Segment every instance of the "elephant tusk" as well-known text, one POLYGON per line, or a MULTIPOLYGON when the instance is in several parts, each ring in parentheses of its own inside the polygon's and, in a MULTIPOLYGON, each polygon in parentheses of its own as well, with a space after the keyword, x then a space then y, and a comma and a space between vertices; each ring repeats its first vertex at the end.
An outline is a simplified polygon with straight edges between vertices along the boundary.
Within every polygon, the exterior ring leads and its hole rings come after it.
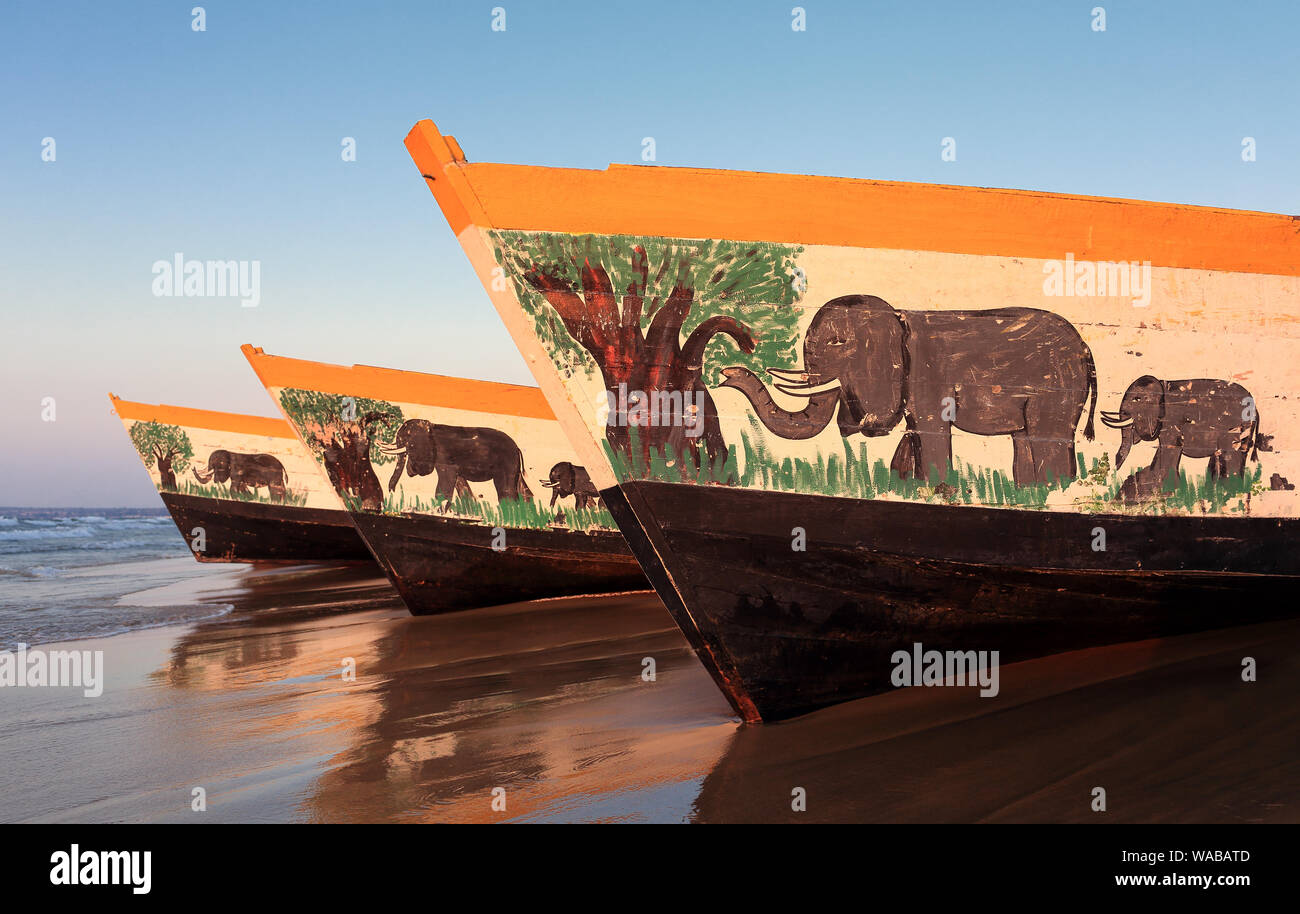
POLYGON ((381 443, 379 446, 379 450, 386 455, 395 456, 403 454, 406 452, 406 448, 394 448, 381 443))
POLYGON ((540 480, 540 484, 544 487, 548 488, 557 486, 558 483, 547 480, 540 480))
POLYGON ((809 375, 806 371, 801 371, 778 369, 769 367, 765 369, 770 375, 779 380, 790 384, 803 385, 811 383, 809 375))
POLYGON ((1121 420, 1117 418, 1113 419, 1103 414, 1102 419, 1103 424, 1111 428, 1121 429, 1132 425, 1134 420, 1132 417, 1121 420))
POLYGON ((818 384, 808 384, 797 386, 782 384, 774 384, 775 389, 791 396, 806 398, 831 391, 837 389, 841 386, 840 381, 838 379, 818 384))

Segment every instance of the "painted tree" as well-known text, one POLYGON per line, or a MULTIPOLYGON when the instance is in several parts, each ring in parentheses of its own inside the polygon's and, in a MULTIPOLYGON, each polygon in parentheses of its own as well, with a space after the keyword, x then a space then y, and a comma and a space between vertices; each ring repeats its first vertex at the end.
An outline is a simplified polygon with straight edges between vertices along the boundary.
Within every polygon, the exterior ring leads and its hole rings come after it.
POLYGON ((150 421, 136 421, 131 427, 129 433, 131 440, 147 467, 157 466, 161 485, 165 490, 176 491, 176 472, 184 473, 194 455, 191 443, 185 431, 176 425, 166 425, 150 421))
POLYGON ((716 468, 727 458, 727 448, 709 387, 721 384, 720 367, 743 364, 761 372, 765 365, 795 363, 799 310, 794 307, 805 286, 795 260, 802 248, 779 244, 649 237, 576 235, 501 231, 492 233, 497 260, 513 281, 521 303, 534 322, 536 333, 562 374, 600 371, 609 405, 605 436, 613 451, 631 457, 634 443, 640 452, 632 463, 647 467, 652 453, 674 462, 683 477, 694 476, 706 458, 716 468))
POLYGON ((391 443, 403 417, 401 408, 384 401, 290 388, 280 393, 280 405, 323 465, 332 484, 347 504, 365 511, 382 510, 383 491, 373 466, 393 461, 378 447, 382 443, 391 443))

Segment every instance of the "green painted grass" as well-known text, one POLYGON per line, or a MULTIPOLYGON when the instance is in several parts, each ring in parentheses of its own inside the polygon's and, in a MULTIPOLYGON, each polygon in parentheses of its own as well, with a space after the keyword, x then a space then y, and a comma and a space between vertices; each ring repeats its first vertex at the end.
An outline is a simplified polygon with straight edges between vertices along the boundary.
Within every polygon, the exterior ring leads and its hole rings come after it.
POLYGON ((698 473, 691 467, 684 476, 675 460, 654 452, 648 460, 641 458, 636 427, 629 429, 632 454, 616 453, 606 440, 601 443, 619 481, 642 479, 705 484, 736 484, 748 488, 868 499, 885 496, 918 501, 1045 509, 1052 493, 1078 487, 1073 507, 1084 512, 1183 513, 1241 513, 1247 511, 1248 497, 1263 491, 1260 466, 1240 479, 1215 480, 1182 472, 1168 494, 1140 505, 1121 505, 1116 499, 1127 473, 1121 476, 1112 471, 1108 454, 1087 462, 1083 454, 1077 454, 1079 478, 1018 488, 1009 475, 997 470, 977 469, 968 463, 951 469, 944 477, 923 480, 899 477, 881 458, 870 459, 865 441, 855 451, 847 439, 842 440, 843 453, 819 454, 816 459, 780 457, 772 453, 763 427, 751 415, 749 431, 741 431, 740 453, 744 456, 743 470, 739 469, 736 445, 712 463, 704 459, 698 473))
MULTIPOLYGON (((1243 476, 1220 479, 1210 479, 1208 471, 1191 475, 1180 469, 1177 480, 1167 482, 1164 493, 1160 497, 1137 504, 1122 506, 1126 512, 1146 514, 1190 513, 1213 514, 1218 513, 1239 514, 1248 513, 1250 501, 1264 491, 1261 466, 1257 464, 1243 476)), ((1082 509, 1100 512, 1115 510, 1120 489, 1129 474, 1122 476, 1112 474, 1105 482, 1104 490, 1080 505, 1082 509)))
POLYGON ((397 515, 412 513, 444 515, 481 522, 488 526, 508 528, 521 528, 541 530, 562 526, 574 531, 605 530, 616 529, 612 515, 603 507, 577 509, 571 506, 557 506, 556 511, 561 513, 560 519, 541 501, 521 498, 504 500, 496 503, 473 496, 456 496, 449 500, 436 497, 426 499, 415 496, 408 499, 400 492, 390 494, 383 500, 383 513, 397 515))
POLYGON ((205 485, 187 481, 180 484, 177 490, 178 494, 217 499, 231 500, 269 504, 282 504, 294 506, 306 506, 308 496, 288 491, 283 501, 275 501, 268 495, 260 495, 255 491, 240 493, 232 492, 228 485, 210 484, 205 485))

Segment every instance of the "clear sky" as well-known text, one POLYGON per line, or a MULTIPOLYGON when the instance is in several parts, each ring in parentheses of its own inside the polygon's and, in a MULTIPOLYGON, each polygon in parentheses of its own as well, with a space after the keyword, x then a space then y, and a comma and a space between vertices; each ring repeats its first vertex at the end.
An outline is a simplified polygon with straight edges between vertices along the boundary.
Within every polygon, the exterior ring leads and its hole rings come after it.
POLYGON ((807 31, 791 30, 793 0, 732 2, 430 2, 204 3, 207 31, 193 32, 191 9, 200 2, 5 2, 0 13, 0 505, 97 506, 160 504, 106 399, 109 389, 129 399, 276 415, 237 347, 247 341, 279 354, 527 383, 532 380, 401 144, 413 122, 428 116, 457 137, 470 160, 594 167, 640 160, 643 137, 655 137, 657 163, 1038 189, 1297 213, 1300 205, 1300 3, 1046 0, 967 2, 801 0, 807 31), (180 253, 196 259, 261 261, 261 303, 249 309, 230 298, 160 298, 152 294, 152 264, 180 253), (957 161, 941 161, 942 138, 956 139, 957 161), (341 160, 342 138, 356 138, 356 162, 341 160), (41 421, 43 397, 55 397, 56 422, 41 421), (1241 142, 1255 137, 1257 161, 1242 162, 1241 142), (505 31, 492 31, 493 6, 506 9, 505 31), (1094 6, 1106 9, 1106 31, 1092 30, 1094 6), (55 162, 41 160, 45 137, 55 139, 55 162))

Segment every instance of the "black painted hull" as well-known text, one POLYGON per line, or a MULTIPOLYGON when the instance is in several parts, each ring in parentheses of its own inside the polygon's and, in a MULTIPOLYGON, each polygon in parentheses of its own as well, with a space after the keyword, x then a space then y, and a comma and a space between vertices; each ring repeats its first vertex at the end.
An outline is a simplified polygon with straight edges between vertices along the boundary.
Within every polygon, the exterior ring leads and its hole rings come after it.
POLYGON ((192 547, 196 528, 204 528, 205 549, 194 556, 201 562, 273 562, 296 563, 339 562, 369 562, 374 560, 345 511, 207 498, 162 492, 162 498, 182 535, 192 547))
POLYGON ((1300 584, 1300 557, 1295 550, 1300 520, 1246 517, 1139 517, 963 507, 865 500, 637 481, 601 493, 678 623, 742 718, 774 720, 890 689, 891 655, 920 641, 927 650, 998 650, 1003 663, 1085 647, 1300 615, 1295 595, 1300 584), (791 549, 795 526, 806 531, 806 552, 791 549), (1106 531, 1106 552, 1092 549, 1098 527, 1106 531))
POLYGON ((492 549, 492 529, 476 522, 419 514, 398 516, 358 513, 352 519, 412 613, 424 615, 539 598, 643 590, 650 586, 622 536, 615 532, 578 533, 565 530, 505 529, 505 550, 492 549))

